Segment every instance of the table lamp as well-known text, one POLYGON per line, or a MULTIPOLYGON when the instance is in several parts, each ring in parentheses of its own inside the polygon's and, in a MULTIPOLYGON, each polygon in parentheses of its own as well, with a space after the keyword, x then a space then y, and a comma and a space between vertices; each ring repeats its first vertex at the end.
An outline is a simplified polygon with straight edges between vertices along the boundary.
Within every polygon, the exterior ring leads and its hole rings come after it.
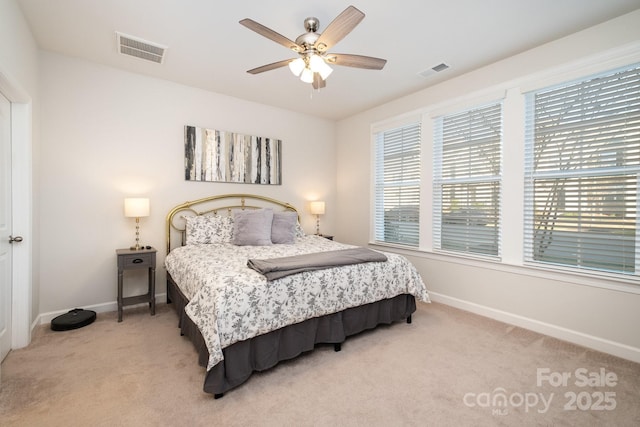
POLYGON ((325 202, 323 201, 314 201, 310 203, 310 210, 312 214, 316 215, 316 235, 320 235, 319 226, 319 216, 325 214, 325 202))
POLYGON ((124 198, 124 209, 125 217, 134 217, 136 220, 136 242, 135 246, 130 247, 131 250, 139 250, 143 248, 139 244, 139 222, 141 217, 145 217, 149 216, 150 209, 149 206, 149 198, 124 198))

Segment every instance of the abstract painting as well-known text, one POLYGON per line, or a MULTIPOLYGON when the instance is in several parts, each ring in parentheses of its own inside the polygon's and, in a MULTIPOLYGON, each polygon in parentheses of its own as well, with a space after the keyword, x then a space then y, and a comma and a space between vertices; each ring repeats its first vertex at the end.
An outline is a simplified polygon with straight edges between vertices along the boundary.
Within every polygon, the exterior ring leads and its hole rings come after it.
POLYGON ((203 181, 281 185, 281 140, 270 138, 246 135, 230 132, 185 125, 185 179, 189 181, 203 181))

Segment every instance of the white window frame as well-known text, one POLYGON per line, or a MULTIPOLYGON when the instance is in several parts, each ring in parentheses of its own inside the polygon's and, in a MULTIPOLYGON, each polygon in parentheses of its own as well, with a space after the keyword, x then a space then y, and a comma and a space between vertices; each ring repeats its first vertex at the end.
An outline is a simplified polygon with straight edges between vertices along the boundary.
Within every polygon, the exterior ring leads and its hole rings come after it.
POLYGON ((372 198, 373 202, 372 217, 372 225, 370 241, 375 244, 389 245, 409 248, 418 249, 420 244, 420 222, 419 217, 422 203, 421 202, 422 140, 422 119, 418 116, 412 116, 400 121, 395 121, 372 129, 372 157, 373 167, 372 198), (385 181, 384 172, 384 157, 384 136, 408 130, 413 133, 417 132, 417 140, 413 139, 416 135, 410 135, 411 143, 417 143, 417 152, 418 159, 417 170, 413 170, 414 179, 393 182, 385 181), (389 206, 384 196, 384 188, 416 187, 413 194, 398 195, 401 199, 397 202, 406 204, 417 199, 417 211, 410 211, 410 217, 416 216, 417 221, 414 227, 411 221, 406 221, 402 205, 398 207, 397 239, 386 239, 386 233, 390 232, 388 228, 388 220, 385 211, 389 206))
MULTIPOLYGON (((503 126, 503 103, 501 99, 492 102, 467 108, 434 118, 433 195, 433 242, 435 250, 499 259, 501 255, 502 190, 503 126), (487 184, 498 186, 496 197, 498 205, 493 215, 484 208, 476 209, 466 206, 458 211, 445 212, 443 206, 446 195, 443 191, 444 187, 456 186, 462 190, 471 191, 478 183, 481 187, 487 184), (491 150, 497 150, 498 164, 490 171, 481 156, 475 155, 474 150, 484 146, 491 150), (459 162, 459 157, 444 156, 445 145, 454 146, 467 161, 466 165, 459 162), (478 124, 478 115, 491 121, 490 126, 485 126, 486 122, 478 124), (446 131, 447 122, 452 123, 446 131)), ((479 198, 480 204, 486 196, 480 194, 479 198)))
MULTIPOLYGON (((476 90, 454 92, 450 98, 439 95, 436 100, 410 112, 392 115, 371 124, 371 139, 376 131, 406 121, 409 116, 422 116, 423 162, 420 225, 420 248, 403 247, 373 242, 373 181, 370 186, 371 214, 369 244, 389 249, 407 256, 452 263, 452 265, 482 267, 515 274, 634 294, 640 294, 640 278, 627 276, 596 274, 591 271, 578 271, 524 262, 524 185, 525 93, 635 63, 640 61, 640 42, 635 42, 509 80, 502 81, 490 86, 477 86, 476 90), (432 242, 433 210, 431 205, 433 198, 433 184, 430 164, 433 157, 433 118, 442 115, 496 100, 502 98, 504 110, 503 161, 502 250, 502 260, 479 257, 468 254, 436 251, 432 242)), ((371 152, 371 170, 373 175, 373 153, 371 152)))
MULTIPOLYGON (((638 64, 632 64, 624 67, 599 73, 526 93, 525 179, 524 264, 545 268, 581 272, 588 271, 598 275, 620 277, 638 276, 640 269, 640 231, 638 214, 640 202, 640 165, 602 165, 593 163, 589 159, 600 155, 611 148, 621 150, 613 142, 606 146, 601 142, 591 142, 590 137, 579 133, 582 126, 572 132, 585 140, 584 146, 573 142, 577 146, 589 149, 591 154, 580 161, 571 159, 565 163, 564 169, 553 169, 553 164, 548 163, 536 169, 534 163, 535 148, 534 119, 536 94, 544 94, 556 89, 564 92, 566 88, 575 88, 579 85, 591 82, 598 84, 598 79, 636 68, 638 64), (559 234, 556 238, 549 241, 549 251, 552 255, 536 252, 535 247, 538 238, 534 233, 537 222, 534 218, 535 182, 569 182, 572 193, 581 195, 570 198, 572 206, 579 202, 581 207, 574 212, 588 214, 593 207, 593 202, 587 202, 585 190, 581 181, 590 185, 607 185, 603 178, 611 179, 623 176, 635 176, 634 200, 631 208, 635 217, 635 247, 634 257, 623 262, 619 268, 610 267, 618 257, 609 256, 624 245, 624 238, 611 231, 609 239, 599 233, 578 229, 581 219, 568 217, 569 210, 564 215, 562 227, 568 231, 551 230, 551 234, 559 234), (571 253, 569 243, 562 243, 563 235, 566 239, 575 238, 577 243, 575 256, 571 253), (600 242, 616 242, 607 251, 600 242), (628 271, 632 266, 634 271, 628 271), (573 169, 566 169, 569 165, 573 169), (563 262, 563 257, 568 260, 563 262)), ((582 110, 578 106, 574 109, 585 117, 586 123, 594 123, 590 111, 594 111, 594 102, 587 100, 589 107, 582 110)), ((591 227, 598 227, 600 223, 622 221, 591 213, 591 227)), ((611 101, 604 100, 605 94, 598 89, 594 93, 603 108, 611 101)), ((550 158, 556 160, 572 151, 557 149, 557 156, 550 158)), ((606 195, 605 190, 600 190, 599 196, 603 201, 606 195)), ((572 127, 581 122, 576 119, 569 123, 572 127)), ((566 141, 582 140, 573 136, 566 141)), ((559 212, 565 211, 558 200, 559 212)), ((548 150, 555 150, 553 144, 548 150)))

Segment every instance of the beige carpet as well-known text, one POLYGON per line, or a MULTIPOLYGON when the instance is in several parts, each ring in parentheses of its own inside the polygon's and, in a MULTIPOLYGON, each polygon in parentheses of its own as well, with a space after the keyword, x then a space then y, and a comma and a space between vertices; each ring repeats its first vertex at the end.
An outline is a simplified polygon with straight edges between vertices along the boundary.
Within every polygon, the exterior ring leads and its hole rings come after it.
POLYGON ((178 333, 176 314, 170 306, 160 304, 154 318, 143 308, 126 309, 123 323, 116 323, 116 313, 99 314, 96 323, 75 331, 55 332, 41 326, 28 348, 12 351, 2 364, 2 387, 0 391, 0 426, 318 426, 481 426, 485 425, 640 426, 640 365, 438 304, 420 304, 412 325, 397 323, 349 338, 339 353, 326 345, 266 372, 254 375, 248 382, 217 400, 202 391, 204 370, 198 364, 192 344, 178 333))

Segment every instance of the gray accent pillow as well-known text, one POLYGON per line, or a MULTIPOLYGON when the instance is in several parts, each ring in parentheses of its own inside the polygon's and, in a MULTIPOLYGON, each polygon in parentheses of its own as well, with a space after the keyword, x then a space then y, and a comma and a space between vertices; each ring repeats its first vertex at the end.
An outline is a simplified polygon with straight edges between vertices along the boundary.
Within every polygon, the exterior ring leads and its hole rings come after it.
POLYGON ((233 243, 236 245, 251 245, 255 246, 272 245, 271 232, 273 217, 273 211, 270 209, 259 209, 255 210, 249 210, 239 211, 234 213, 234 226, 233 243))
POLYGON ((284 212, 274 212, 271 233, 271 241, 275 244, 295 244, 297 217, 297 213, 290 211, 286 211, 284 212))

